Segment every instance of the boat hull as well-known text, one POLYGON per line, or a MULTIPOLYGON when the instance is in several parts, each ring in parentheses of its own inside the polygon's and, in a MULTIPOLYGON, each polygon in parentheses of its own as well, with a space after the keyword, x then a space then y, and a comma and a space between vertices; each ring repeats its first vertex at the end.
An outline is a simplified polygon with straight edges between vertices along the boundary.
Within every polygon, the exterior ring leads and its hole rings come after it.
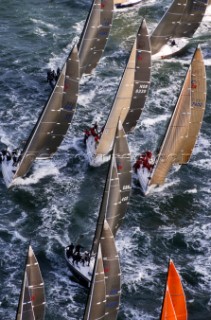
POLYGON ((66 247, 65 249, 65 258, 67 262, 67 264, 70 270, 74 275, 79 282, 83 285, 87 287, 91 287, 90 286, 92 275, 92 271, 93 269, 92 264, 90 261, 90 266, 87 266, 85 262, 84 265, 84 267, 81 262, 74 262, 73 264, 73 260, 72 257, 68 258, 67 256, 66 247))
POLYGON ((137 174, 138 178, 141 188, 142 193, 145 195, 147 195, 149 191, 149 183, 151 174, 149 170, 146 168, 141 166, 137 171, 137 174))
POLYGON ((160 59, 168 59, 178 55, 182 53, 186 50, 188 43, 189 43, 187 38, 182 38, 180 39, 175 39, 176 45, 172 46, 169 44, 164 45, 159 52, 151 56, 153 60, 160 59))
POLYGON ((118 9, 121 9, 134 6, 140 3, 142 0, 129 0, 125 3, 114 4, 116 5, 114 6, 118 9))
POLYGON ((86 147, 89 164, 94 167, 98 167, 102 165, 104 163, 109 161, 110 159, 110 155, 96 155, 96 145, 95 137, 90 135, 86 141, 86 147))

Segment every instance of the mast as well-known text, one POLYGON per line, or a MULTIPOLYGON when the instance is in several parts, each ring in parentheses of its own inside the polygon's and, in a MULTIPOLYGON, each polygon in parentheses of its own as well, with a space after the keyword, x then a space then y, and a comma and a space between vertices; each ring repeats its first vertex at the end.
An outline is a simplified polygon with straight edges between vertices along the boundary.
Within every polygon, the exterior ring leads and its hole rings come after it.
POLYGON ((84 320, 104 319, 105 311, 106 296, 105 281, 105 277, 102 258, 101 245, 99 244, 96 258, 95 265, 92 278, 91 285, 84 315, 84 320))
POLYGON ((183 289, 181 280, 172 260, 170 260, 169 265, 167 278, 166 285, 164 300, 161 315, 161 320, 168 319, 172 319, 187 320, 188 315, 187 314, 187 310, 185 294, 183 289), (169 318, 172 313, 172 305, 175 314, 175 318, 169 318))
POLYGON ((120 303, 121 289, 121 275, 119 259, 118 254, 116 249, 115 240, 111 230, 105 218, 102 234, 100 241, 102 250, 102 254, 104 270, 105 275, 106 291, 106 301, 105 320, 116 320, 119 308, 120 303))
POLYGON ((153 32, 150 38, 151 42, 152 54, 159 52, 163 45, 167 44, 169 40, 177 38, 191 38, 199 26, 203 18, 204 14, 206 10, 208 0, 203 0, 203 2, 200 0, 174 0, 169 8, 166 12, 157 26, 153 32))
POLYGON ((143 109, 148 89, 150 79, 151 57, 150 47, 148 33, 146 26, 146 22, 143 20, 139 29, 126 67, 123 75, 111 110, 98 145, 96 151, 96 155, 101 155, 108 154, 112 148, 119 118, 124 125, 126 132, 130 131, 135 125, 143 109))
POLYGON ((62 69, 61 73, 55 87, 34 128, 27 142, 24 150, 22 154, 22 158, 16 171, 14 178, 23 176, 27 173, 33 162, 37 157, 44 159, 52 157, 61 143, 68 129, 75 111, 77 100, 79 84, 79 64, 77 48, 74 47, 62 69))
POLYGON ((180 162, 183 142, 187 135, 190 120, 191 110, 191 64, 188 70, 186 76, 180 95, 177 102, 172 116, 165 136, 158 155, 154 169, 152 173, 151 178, 149 185, 158 184, 163 184, 168 173, 173 164, 180 162))
POLYGON ((84 27, 78 46, 80 65, 80 75, 82 76, 83 73, 90 74, 97 65, 104 50, 109 34, 112 25, 113 11, 113 7, 114 5, 113 0, 93 0, 91 8, 84 27))
POLYGON ((192 63, 191 74, 191 115, 189 127, 187 135, 183 145, 183 154, 180 164, 184 164, 188 162, 192 153, 197 137, 201 127, 206 105, 207 86, 206 83, 206 72, 203 58, 202 53, 200 48, 197 48, 193 57, 192 63))
POLYGON ((22 287, 17 314, 16 320, 40 320, 44 319, 45 313, 45 299, 44 284, 38 262, 35 256, 31 246, 29 246, 28 254, 22 287))

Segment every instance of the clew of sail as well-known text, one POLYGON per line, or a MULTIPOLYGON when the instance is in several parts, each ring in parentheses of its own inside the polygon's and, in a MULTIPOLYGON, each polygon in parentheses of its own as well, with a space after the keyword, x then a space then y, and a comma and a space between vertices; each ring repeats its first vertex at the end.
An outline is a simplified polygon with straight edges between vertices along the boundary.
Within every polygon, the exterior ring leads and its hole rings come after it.
POLYGON ((98 249, 97 255, 94 268, 89 294, 83 319, 86 320, 104 319, 105 311, 106 296, 105 281, 105 277, 103 263, 101 248, 101 244, 99 244, 98 249))
POLYGON ((163 184, 168 173, 173 164, 180 162, 182 155, 182 150, 183 144, 187 134, 190 120, 191 112, 191 64, 188 70, 186 76, 180 95, 177 102, 172 116, 165 136, 158 155, 155 166, 152 173, 149 185, 158 184, 163 184))
POLYGON ((23 282, 22 287, 17 313, 16 320, 40 320, 44 319, 45 311, 45 299, 44 284, 38 262, 35 256, 31 246, 29 246, 28 254, 27 259, 23 282))
POLYGON ((169 265, 165 292, 162 310, 161 315, 161 320, 168 319, 188 320, 187 319, 188 315, 187 314, 187 310, 185 294, 182 285, 180 277, 178 273, 172 260, 170 260, 169 265))
POLYGON ((100 241, 102 252, 103 264, 105 276, 106 292, 106 301, 105 318, 103 319, 110 320, 116 320, 119 308, 120 303, 121 287, 121 275, 119 259, 118 254, 116 249, 115 240, 111 230, 105 218, 103 229, 100 241))
POLYGON ((119 118, 124 125, 126 132, 130 131, 135 125, 143 109, 148 89, 150 79, 151 57, 149 38, 145 20, 143 20, 141 24, 134 43, 132 50, 119 87, 111 110, 98 145, 96 151, 96 155, 107 155, 112 149, 117 126, 119 118))
POLYGON ((36 158, 42 158, 44 159, 52 157, 61 143, 68 129, 75 111, 77 100, 79 84, 79 65, 78 52, 76 47, 74 47, 62 69, 61 73, 56 85, 33 130, 29 138, 23 151, 21 160, 15 173, 14 178, 21 177, 25 175, 36 158))
POLYGON ((206 97, 207 93, 206 82, 206 72, 202 54, 201 49, 197 48, 194 55, 192 63, 191 72, 191 115, 190 122, 187 135, 183 145, 183 151, 182 158, 179 164, 184 164, 188 162, 192 153, 197 137, 201 127, 206 105, 206 97))
POLYGON ((153 55, 159 52, 164 45, 168 43, 169 40, 180 38, 191 38, 199 26, 202 20, 206 10, 208 0, 194 0, 174 0, 153 32, 150 38, 151 42, 151 47, 153 55))
POLYGON ((109 34, 112 25, 113 13, 113 7, 114 5, 113 0, 94 0, 93 2, 88 16, 83 30, 81 36, 78 46, 80 65, 80 75, 84 74, 90 74, 97 64, 104 50, 109 34))

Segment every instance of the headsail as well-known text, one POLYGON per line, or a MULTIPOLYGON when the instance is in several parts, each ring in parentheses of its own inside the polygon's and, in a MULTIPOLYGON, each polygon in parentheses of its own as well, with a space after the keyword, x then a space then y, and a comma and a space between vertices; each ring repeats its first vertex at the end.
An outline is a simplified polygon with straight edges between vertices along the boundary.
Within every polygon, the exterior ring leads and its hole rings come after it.
POLYGON ((177 38, 191 38, 199 26, 201 22, 207 7, 208 0, 194 0, 174 0, 170 7, 164 15, 160 22, 155 29, 150 37, 151 43, 152 54, 158 53, 163 46, 169 42, 167 41, 177 38))
POLYGON ((148 33, 146 26, 146 22, 143 20, 138 32, 126 67, 120 84, 111 110, 98 145, 96 151, 97 156, 107 154, 111 151, 113 144, 117 125, 119 118, 126 129, 126 132, 130 131, 135 125, 143 109, 148 89, 150 79, 151 57, 150 47, 148 33))
POLYGON ((112 23, 113 13, 113 7, 114 5, 113 0, 93 0, 93 2, 87 19, 79 42, 78 46, 80 65, 80 75, 84 74, 90 74, 97 64, 104 50, 109 34, 112 23))
POLYGON ((204 114, 205 110, 207 90, 206 85, 206 72, 202 54, 201 49, 197 48, 194 55, 192 62, 191 73, 191 115, 189 127, 187 135, 183 145, 182 160, 181 158, 180 164, 184 164, 188 162, 192 153, 197 137, 201 127, 204 114))
POLYGON ((15 173, 14 178, 21 177, 25 175, 36 158, 50 158, 54 154, 61 143, 68 129, 75 111, 77 101, 79 82, 79 64, 77 48, 74 47, 67 60, 62 70, 57 83, 33 130, 27 142, 24 150, 22 154, 22 158, 15 173))
POLYGON ((174 163, 179 163, 181 158, 182 145, 187 134, 190 120, 191 110, 190 112, 191 100, 191 66, 190 66, 187 73, 179 98, 176 105, 168 127, 167 131, 159 152, 154 169, 152 173, 151 178, 149 185, 158 184, 163 184, 168 173, 170 169, 174 163))
POLYGON ((28 254, 22 287, 21 295, 20 297, 16 320, 40 320, 44 319, 45 311, 45 301, 44 284, 41 273, 40 268, 31 246, 29 246, 28 254))
POLYGON ((106 218, 109 225, 114 236, 115 236, 118 229, 121 223, 124 218, 127 208, 131 187, 131 173, 130 154, 126 136, 123 128, 120 121, 117 127, 115 141, 107 179, 106 178, 106 183, 102 201, 99 215, 97 225, 92 251, 95 252, 99 241, 103 223, 105 218, 106 218))
POLYGON ((121 275, 119 259, 118 254, 116 249, 115 240, 111 230, 105 218, 105 220, 100 241, 102 250, 102 254, 106 285, 106 303, 105 318, 103 319, 110 320, 116 320, 119 308, 120 303, 121 287, 121 275))
POLYGON ((182 285, 180 277, 176 269, 172 260, 170 260, 167 278, 166 287, 163 305, 161 316, 161 320, 168 319, 188 320, 187 319, 188 315, 187 314, 187 310, 185 294, 182 285), (170 318, 170 315, 174 316, 175 313, 175 317, 170 318), (172 309, 173 306, 173 311, 172 309))
POLYGON ((106 296, 105 281, 105 276, 104 272, 102 254, 101 250, 101 246, 99 243, 97 255, 91 283, 91 286, 87 303, 84 315, 84 320, 89 320, 104 319, 105 311, 106 296))

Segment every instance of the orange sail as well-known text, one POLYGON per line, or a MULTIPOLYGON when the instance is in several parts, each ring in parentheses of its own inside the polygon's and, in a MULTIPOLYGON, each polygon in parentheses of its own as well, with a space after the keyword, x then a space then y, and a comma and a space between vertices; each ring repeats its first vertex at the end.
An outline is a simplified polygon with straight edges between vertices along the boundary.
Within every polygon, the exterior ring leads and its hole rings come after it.
POLYGON ((187 320, 187 313, 186 300, 185 296, 180 277, 174 265, 172 260, 170 260, 167 279, 165 296, 164 299, 162 312, 161 316, 161 320, 175 320, 173 319, 180 320, 187 320), (172 312, 172 309, 171 306, 173 307, 173 312, 174 310, 175 316, 172 312))

